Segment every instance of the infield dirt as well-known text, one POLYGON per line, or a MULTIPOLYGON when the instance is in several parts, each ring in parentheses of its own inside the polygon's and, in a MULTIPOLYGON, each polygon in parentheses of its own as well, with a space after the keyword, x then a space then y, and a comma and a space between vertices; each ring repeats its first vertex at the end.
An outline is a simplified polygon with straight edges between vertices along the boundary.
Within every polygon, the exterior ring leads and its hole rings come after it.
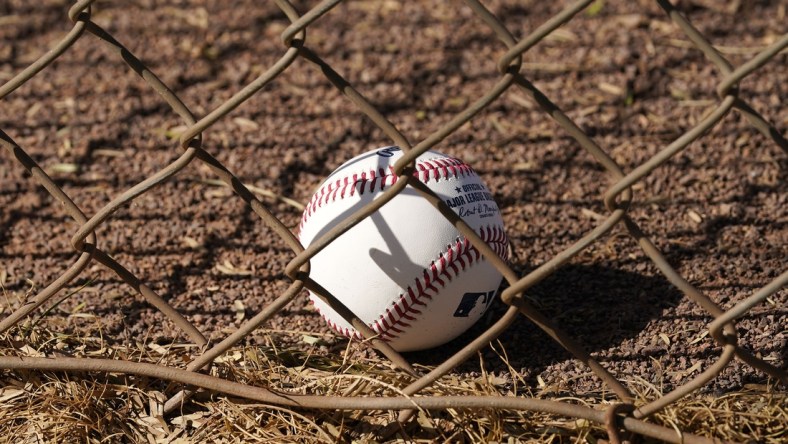
MULTIPOLYGON (((675 29, 654 2, 606 2, 599 12, 581 14, 526 53, 525 74, 628 172, 645 161, 699 121, 714 106, 720 74, 675 29)), ((782 273, 788 256, 787 154, 734 111, 712 130, 634 187, 635 203, 629 212, 678 271, 722 307, 730 307, 782 273)), ((216 343, 288 288, 284 266, 294 255, 239 198, 196 163, 117 213, 96 232, 102 247, 169 301, 216 343)), ((155 92, 93 36, 85 35, 73 48, 7 98, 0 109, 0 128, 30 153, 88 215, 180 156, 177 140, 182 124, 155 92)), ((496 62, 505 49, 469 9, 454 4, 386 1, 344 3, 309 27, 306 43, 361 92, 415 145, 497 82, 496 62)), ((587 348, 620 379, 641 378, 669 391, 712 363, 721 350, 705 332, 712 317, 670 285, 620 226, 528 292, 527 297, 587 348)), ((512 247, 511 265, 521 276, 554 256, 593 228, 606 212, 601 197, 610 182, 603 168, 522 92, 512 89, 435 148, 472 164, 500 204, 512 247)), ((246 183, 262 190, 261 199, 285 225, 296 229, 303 205, 323 178, 347 158, 392 142, 306 60, 298 60, 280 77, 203 134, 203 146, 246 183)), ((275 62, 284 50, 278 38, 289 22, 271 2, 185 2, 163 7, 152 1, 98 3, 92 18, 141 59, 199 116, 213 109, 275 62)), ((2 313, 7 313, 61 274, 76 258, 69 241, 77 226, 4 150, 0 155, 0 273, 3 288, 2 313)), ((94 265, 73 282, 68 296, 44 319, 48 328, 87 338, 100 330, 107 343, 182 343, 188 340, 108 270, 94 265)), ((488 371, 506 375, 512 366, 529 384, 577 394, 600 390, 600 381, 524 317, 499 338, 509 364, 491 347, 482 352, 488 371)), ((688 17, 737 66, 786 32, 784 3, 758 2, 733 14, 700 1, 683 2, 688 17)), ((0 4, 0 81, 7 80, 42 54, 72 27, 65 14, 70 3, 52 0, 36 6, 18 0, 0 4)), ((309 304, 305 293, 246 341, 251 345, 300 348, 318 356, 342 353, 347 341, 333 333, 309 304)), ((787 294, 784 289, 738 322, 740 342, 773 365, 786 367, 787 294)), ((784 133, 788 123, 788 61, 785 52, 744 80, 738 93, 784 133)), ((520 38, 560 9, 551 2, 491 1, 488 6, 520 38)), ((766 384, 767 376, 736 360, 703 391, 718 393, 766 384)), ((480 323, 461 338, 437 350, 406 355, 414 363, 435 366, 497 319, 506 308, 498 301, 480 323)), ((466 362, 457 372, 478 375, 478 361, 466 362)), ((373 353, 359 346, 354 355, 373 353)), ((301 12, 313 4, 296 2, 301 12)))

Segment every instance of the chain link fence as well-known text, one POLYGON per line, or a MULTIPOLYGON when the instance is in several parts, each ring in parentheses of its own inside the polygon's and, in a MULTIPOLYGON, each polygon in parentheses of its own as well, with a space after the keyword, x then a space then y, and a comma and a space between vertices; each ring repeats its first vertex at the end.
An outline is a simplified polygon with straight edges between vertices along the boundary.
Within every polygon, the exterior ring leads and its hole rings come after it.
MULTIPOLYGON (((95 35, 162 97, 187 127, 178 140, 183 153, 173 162, 121 194, 94 214, 86 214, 9 135, 0 130, 0 145, 60 204, 79 226, 70 241, 79 256, 69 269, 24 305, 0 321, 0 332, 8 331, 64 289, 93 264, 100 264, 113 272, 177 325, 202 352, 183 368, 109 359, 0 357, 0 368, 76 372, 80 371, 109 372, 143 375, 237 396, 285 407, 339 410, 400 410, 400 420, 407 420, 416 408, 429 410, 491 408, 537 411, 590 420, 605 426, 611 442, 620 442, 622 430, 672 442, 704 442, 708 440, 645 421, 651 416, 710 382, 736 358, 784 383, 788 380, 785 370, 775 367, 738 344, 736 320, 788 285, 788 270, 728 310, 721 308, 678 273, 627 212, 636 200, 632 187, 715 126, 732 110, 744 116, 754 128, 788 152, 788 141, 738 94, 737 84, 788 47, 788 34, 783 35, 747 62, 735 67, 667 0, 656 2, 674 24, 719 72, 716 107, 695 126, 628 173, 530 81, 522 63, 523 56, 540 41, 595 2, 588 0, 574 2, 518 41, 493 13, 476 0, 465 0, 480 22, 491 29, 507 51, 497 62, 497 83, 434 133, 413 145, 379 110, 310 47, 306 30, 343 0, 325 0, 301 14, 286 0, 274 1, 291 23, 281 34, 282 56, 259 76, 224 103, 199 118, 158 76, 116 39, 91 19, 91 0, 82 0, 72 6, 68 15, 74 25, 72 30, 48 52, 0 87, 0 100, 42 71, 88 33, 95 35), (309 274, 309 261, 316 253, 402 191, 405 185, 411 185, 454 224, 504 277, 508 284, 500 298, 510 307, 488 330, 427 374, 422 374, 350 313, 348 319, 376 349, 413 378, 398 397, 371 398, 280 394, 262 387, 251 387, 204 374, 214 361, 291 303, 305 289, 320 290, 309 274), (417 156, 439 143, 512 88, 526 94, 605 169, 611 182, 603 197, 607 212, 592 231, 528 274, 520 276, 440 199, 415 179, 410 172, 417 156), (406 153, 394 166, 399 185, 386 191, 377 202, 361 209, 304 249, 292 232, 228 168, 201 147, 202 134, 283 73, 299 58, 315 64, 337 89, 406 153), (96 232, 114 213, 193 163, 202 163, 235 192, 296 254, 284 270, 291 283, 285 292, 222 341, 211 346, 203 333, 134 273, 103 250, 96 232), (633 393, 555 322, 542 314, 523 296, 530 288, 616 228, 623 227, 668 280, 715 319, 708 326, 710 336, 723 348, 715 362, 688 382, 648 404, 635 407, 633 393), (565 402, 513 396, 418 396, 421 391, 471 357, 505 331, 519 315, 527 318, 593 371, 620 400, 604 411, 565 402)), ((189 390, 171 394, 163 410, 173 410, 190 396, 189 390)), ((339 300, 327 293, 328 302, 342 312, 339 300)))

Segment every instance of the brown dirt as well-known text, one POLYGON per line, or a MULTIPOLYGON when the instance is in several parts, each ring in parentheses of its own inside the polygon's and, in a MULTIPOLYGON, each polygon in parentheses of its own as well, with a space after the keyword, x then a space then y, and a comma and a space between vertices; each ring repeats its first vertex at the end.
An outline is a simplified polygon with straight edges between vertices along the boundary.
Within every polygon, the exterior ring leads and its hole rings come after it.
MULTIPOLYGON (((633 217, 683 276, 723 307, 731 307, 782 273, 788 252, 787 154, 733 112, 710 132, 635 186, 633 217)), ((597 15, 582 14, 524 56, 527 76, 629 172, 695 124, 717 102, 714 89, 721 76, 651 2, 607 2, 597 15)), ((196 163, 114 215, 97 233, 103 248, 148 283, 216 342, 239 325, 238 300, 247 319, 288 288, 283 268, 294 255, 240 200, 225 189, 206 182, 214 177, 196 163)), ((153 91, 98 39, 86 34, 72 49, 2 102, 0 128, 32 155, 88 215, 181 154, 172 135, 182 123, 153 91), (77 172, 63 172, 62 164, 78 165, 77 172)), ((366 2, 343 3, 308 29, 307 43, 378 107, 414 144, 434 131, 498 80, 495 62, 504 51, 491 32, 464 6, 388 1, 374 7, 366 2)), ((712 318, 672 287, 621 228, 615 230, 530 291, 528 297, 590 350, 620 379, 642 378, 669 390, 714 361, 721 349, 701 335, 712 318)), ((604 170, 523 93, 512 89, 436 148, 472 163, 493 191, 502 209, 515 256, 511 265, 521 275, 542 264, 596 226, 592 212, 606 214, 600 198, 609 183, 604 170)), ((279 78, 204 134, 204 147, 245 182, 304 203, 324 176, 348 157, 391 142, 310 64, 300 59, 279 78)), ((180 2, 175 6, 141 1, 98 3, 93 18, 142 60, 199 116, 213 109, 278 59, 284 51, 277 37, 288 22, 272 3, 180 2)), ((69 241, 77 225, 4 151, 0 157, 0 272, 4 277, 4 312, 60 275, 76 258, 69 241)), ((80 290, 59 305, 46 320, 51 328, 89 336, 101 329, 106 340, 121 343, 186 341, 167 321, 110 272, 94 265, 69 286, 80 290)), ((70 29, 66 1, 49 1, 40 7, 13 0, 0 6, 0 80, 8 79, 39 56, 70 29)), ((786 31, 785 5, 760 1, 736 15, 702 6, 703 2, 683 2, 687 15, 737 66, 786 31)), ((599 381, 524 317, 500 338, 511 364, 527 381, 577 393, 599 390, 599 381)), ((334 336, 309 306, 305 293, 250 339, 247 344, 303 347, 325 355, 345 349, 345 340, 334 336), (298 331, 323 336, 319 345, 307 345, 298 331)), ((787 293, 783 290, 737 323, 742 343, 775 366, 786 367, 787 293)), ((783 53, 742 82, 740 96, 784 133, 788 123, 788 56, 783 53)), ((559 9, 534 2, 492 1, 487 6, 520 38, 559 9)), ((718 393, 766 382, 767 376, 737 361, 703 390, 718 393)), ((436 364, 505 311, 499 303, 475 329, 437 352, 408 354, 413 363, 436 364)), ((294 229, 301 213, 292 205, 263 198, 277 217, 294 229)), ((484 352, 489 371, 508 372, 501 359, 490 348, 484 352)), ((479 371, 477 362, 468 362, 459 370, 471 375, 479 371)), ((301 12, 315 2, 295 2, 301 12)))

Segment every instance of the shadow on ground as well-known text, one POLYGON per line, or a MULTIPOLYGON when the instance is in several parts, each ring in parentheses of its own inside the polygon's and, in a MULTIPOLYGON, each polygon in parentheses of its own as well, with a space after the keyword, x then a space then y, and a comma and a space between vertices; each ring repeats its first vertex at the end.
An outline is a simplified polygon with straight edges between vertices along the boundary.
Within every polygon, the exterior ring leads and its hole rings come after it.
MULTIPOLYGON (((665 279, 598 266, 566 265, 529 290, 526 296, 540 311, 591 353, 618 346, 624 341, 635 337, 644 330, 651 320, 659 318, 664 309, 678 304, 682 294, 665 279)), ((573 356, 532 322, 522 315, 498 338, 505 348, 510 366, 524 374, 536 375, 551 364, 567 360, 573 356)), ((405 354, 410 362, 431 366, 438 365, 483 332, 505 313, 508 307, 498 299, 483 319, 467 332, 453 341, 437 349, 405 354)), ((509 370, 500 358, 488 347, 482 350, 487 371, 505 372, 509 370)), ((458 368, 462 371, 478 371, 478 358, 472 358, 458 368)))

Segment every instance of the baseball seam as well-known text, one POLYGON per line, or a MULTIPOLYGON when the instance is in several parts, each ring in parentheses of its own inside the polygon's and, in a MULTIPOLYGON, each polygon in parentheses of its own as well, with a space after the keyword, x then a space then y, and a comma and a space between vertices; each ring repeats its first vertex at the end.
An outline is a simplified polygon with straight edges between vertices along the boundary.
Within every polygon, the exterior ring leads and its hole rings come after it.
MULTIPOLYGON (((389 306, 370 326, 381 339, 391 341, 399 337, 421 312, 418 307, 426 306, 426 301, 436 297, 440 292, 436 285, 442 289, 464 270, 483 259, 479 251, 464 237, 458 237, 454 244, 448 245, 446 251, 440 254, 439 258, 430 264, 399 297, 397 301, 389 306)), ((384 189, 395 184, 399 178, 394 172, 393 166, 386 168, 370 169, 345 175, 323 184, 306 206, 299 228, 300 233, 305 224, 318 209, 327 204, 346 197, 384 189)), ((475 171, 468 165, 456 158, 434 158, 417 161, 413 175, 424 183, 446 179, 476 175, 475 171)), ((508 256, 508 240, 503 227, 496 225, 488 225, 479 228, 479 237, 492 248, 495 253, 505 261, 508 256)), ((358 331, 338 325, 318 309, 322 316, 334 330, 346 336, 359 340, 363 339, 358 331)))
MULTIPOLYGON (((454 244, 448 246, 446 252, 442 253, 439 258, 431 263, 429 268, 424 269, 421 276, 400 295, 397 301, 389 306, 369 327, 384 341, 391 341, 399 337, 412 322, 416 321, 418 316, 421 312, 418 307, 426 307, 427 301, 438 296, 440 292, 436 285, 443 289, 450 281, 482 258, 480 252, 470 242, 466 237, 456 239, 454 244)), ((508 239, 502 226, 487 226, 480 228, 479 233, 480 238, 491 247, 498 256, 505 260, 508 256, 508 239)), ((318 309, 322 316, 334 330, 346 336, 359 340, 364 340, 357 330, 340 326, 318 309)))
MULTIPOLYGON (((399 178, 395 173, 392 165, 387 168, 370 169, 346 175, 326 183, 315 193, 305 209, 299 227, 299 232, 303 230, 304 223, 320 208, 330 202, 357 194, 362 195, 367 192, 373 192, 376 188, 380 191, 395 184, 399 178)), ((425 184, 431 181, 438 181, 444 179, 476 175, 475 171, 468 165, 458 159, 449 157, 419 160, 413 175, 425 184)))

